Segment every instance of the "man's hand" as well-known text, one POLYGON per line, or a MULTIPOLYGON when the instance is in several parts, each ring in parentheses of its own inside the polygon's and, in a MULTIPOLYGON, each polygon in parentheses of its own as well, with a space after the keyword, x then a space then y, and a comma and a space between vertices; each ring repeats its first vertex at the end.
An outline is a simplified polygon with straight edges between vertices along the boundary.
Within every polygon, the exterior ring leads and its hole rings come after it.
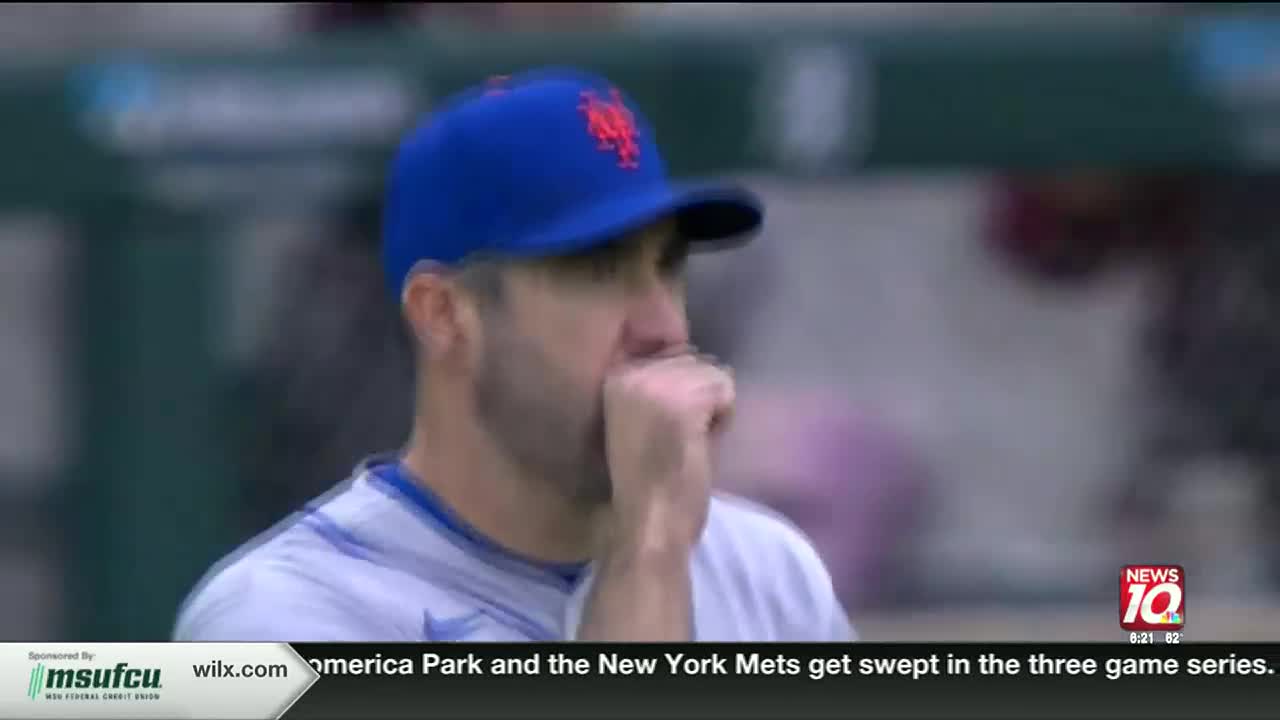
POLYGON ((587 641, 678 641, 690 639, 692 624, 692 593, 689 562, 707 519, 712 479, 710 439, 731 413, 735 391, 731 375, 712 361, 689 350, 628 365, 609 377, 604 390, 607 459, 612 482, 612 515, 607 538, 598 558, 595 583, 578 637, 587 641))
POLYGON ((710 436, 723 425, 734 405, 734 385, 731 375, 708 358, 685 351, 677 355, 641 361, 622 368, 607 380, 604 395, 607 459, 611 477, 615 526, 612 541, 615 550, 685 553, 695 545, 705 524, 712 479, 710 436))

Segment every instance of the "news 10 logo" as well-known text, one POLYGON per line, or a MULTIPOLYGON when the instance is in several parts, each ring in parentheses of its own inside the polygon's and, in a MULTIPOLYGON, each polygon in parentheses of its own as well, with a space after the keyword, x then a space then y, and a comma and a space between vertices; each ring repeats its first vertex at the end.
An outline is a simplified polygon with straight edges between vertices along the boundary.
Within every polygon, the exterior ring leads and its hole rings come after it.
POLYGON ((1119 588, 1120 592, 1119 603, 1120 626, 1127 631, 1183 630, 1185 622, 1185 572, 1182 566, 1170 565, 1126 565, 1121 570, 1119 588))

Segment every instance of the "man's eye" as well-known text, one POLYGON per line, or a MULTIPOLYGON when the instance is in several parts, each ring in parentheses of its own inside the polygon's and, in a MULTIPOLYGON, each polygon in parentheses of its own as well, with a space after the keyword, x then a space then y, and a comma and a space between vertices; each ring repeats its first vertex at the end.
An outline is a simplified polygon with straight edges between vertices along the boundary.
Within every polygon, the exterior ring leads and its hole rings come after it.
POLYGON ((592 253, 579 255, 564 259, 557 262, 560 268, 570 276, 586 281, 595 282, 609 280, 615 277, 620 269, 621 265, 616 253, 605 251, 597 251, 592 253))
POLYGON ((687 247, 681 247, 667 252, 662 257, 659 264, 661 272, 667 276, 674 276, 682 273, 687 265, 689 254, 687 247))
POLYGON ((618 274, 621 264, 619 258, 615 255, 611 253, 609 254, 592 257, 589 262, 589 273, 592 278, 598 280, 605 280, 614 278, 618 274))

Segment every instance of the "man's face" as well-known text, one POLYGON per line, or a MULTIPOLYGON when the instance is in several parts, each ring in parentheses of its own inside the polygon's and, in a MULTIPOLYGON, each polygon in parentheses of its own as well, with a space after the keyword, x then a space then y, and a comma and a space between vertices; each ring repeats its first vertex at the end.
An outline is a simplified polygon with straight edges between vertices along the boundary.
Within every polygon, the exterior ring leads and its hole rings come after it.
POLYGON ((684 272, 687 245, 676 237, 672 223, 662 223, 608 246, 577 255, 516 265, 507 270, 501 300, 483 310, 482 350, 474 386, 478 418, 524 468, 559 485, 574 498, 591 504, 608 501, 611 489, 604 447, 603 384, 610 371, 621 363, 655 354, 689 341, 685 307, 684 272))

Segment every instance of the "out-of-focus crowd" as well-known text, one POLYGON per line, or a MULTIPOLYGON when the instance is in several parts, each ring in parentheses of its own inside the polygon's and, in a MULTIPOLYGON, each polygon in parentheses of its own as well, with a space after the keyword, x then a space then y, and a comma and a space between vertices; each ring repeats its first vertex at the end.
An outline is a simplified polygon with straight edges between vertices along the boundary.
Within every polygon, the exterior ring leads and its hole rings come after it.
POLYGON ((995 16, 1014 18, 1052 14, 1056 17, 1099 16, 1130 17, 1147 15, 1165 8, 1185 9, 1193 3, 924 3, 371 3, 241 3, 231 6, 215 3, 118 3, 110 6, 94 3, 8 3, 0 7, 0 54, 44 54, 91 47, 180 47, 286 42, 301 32, 320 32, 361 27, 402 27, 438 22, 453 22, 497 30, 543 26, 590 28, 636 21, 751 23, 780 17, 831 18, 856 22, 902 21, 950 22, 995 16))

